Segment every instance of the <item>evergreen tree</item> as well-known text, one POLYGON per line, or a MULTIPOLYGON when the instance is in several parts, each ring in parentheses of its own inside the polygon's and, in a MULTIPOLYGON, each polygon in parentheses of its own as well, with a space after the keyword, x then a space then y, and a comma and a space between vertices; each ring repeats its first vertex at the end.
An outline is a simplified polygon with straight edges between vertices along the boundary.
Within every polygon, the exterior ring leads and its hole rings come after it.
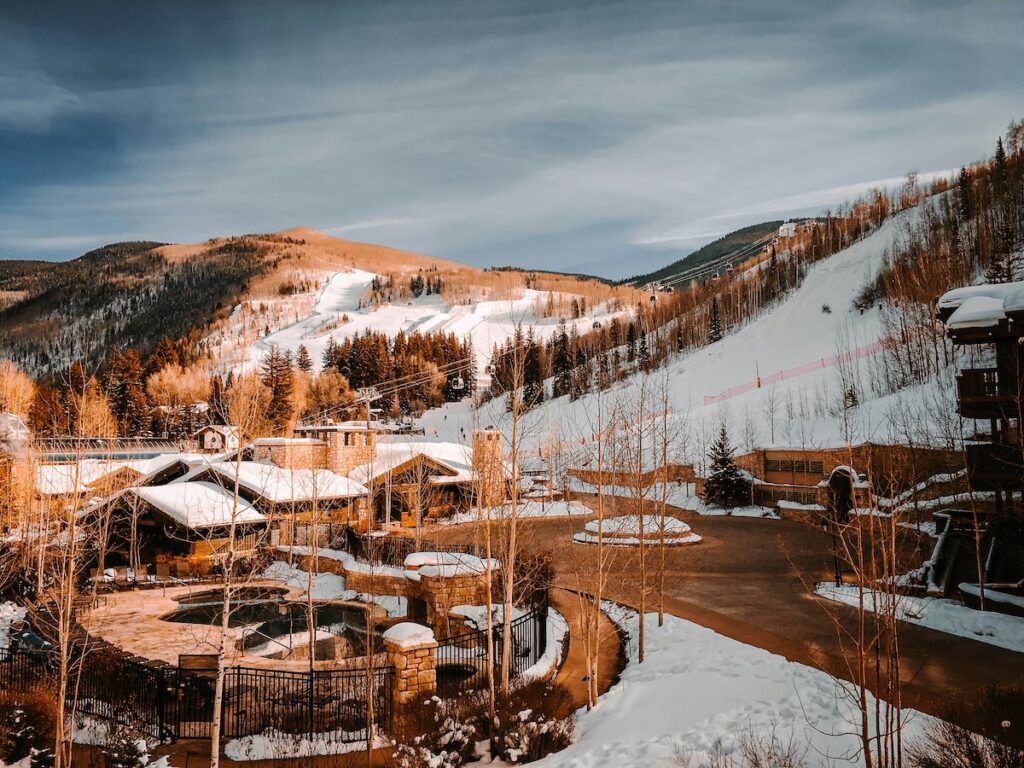
POLYGON ((708 336, 708 344, 719 342, 722 338, 722 333, 720 317, 720 311, 717 297, 713 297, 710 309, 708 336))
POLYGON ((751 484, 734 462, 734 450, 729 441, 727 429, 723 422, 719 436, 711 448, 709 473, 704 486, 706 501, 727 508, 737 507, 750 503, 751 484))
POLYGON ((960 218, 964 221, 970 220, 973 214, 973 200, 971 184, 971 180, 966 167, 962 167, 959 173, 957 183, 957 206, 960 218))
POLYGON ((144 382, 144 372, 138 352, 134 349, 120 350, 114 349, 108 358, 104 380, 104 386, 111 412, 117 421, 120 434, 125 437, 141 437, 149 431, 149 404, 144 382))
POLYGON ((228 407, 224 382, 219 374, 214 373, 211 377, 209 404, 210 423, 217 424, 224 424, 227 419, 227 413, 228 407))
POLYGON ((298 348, 296 358, 296 364, 299 369, 306 373, 310 373, 312 371, 313 365, 312 359, 308 350, 305 345, 300 345, 298 348))
POLYGON ((147 359, 145 367, 145 379, 171 364, 181 364, 181 360, 173 341, 168 337, 164 336, 159 341, 147 359))
POLYGON ((570 393, 571 373, 573 365, 569 337, 564 319, 561 319, 553 341, 552 359, 553 389, 553 397, 558 398, 570 393))
POLYGON ((270 390, 271 396, 266 415, 275 433, 282 434, 287 430, 293 415, 294 407, 294 375, 289 359, 275 343, 261 363, 261 374, 264 385, 270 390))

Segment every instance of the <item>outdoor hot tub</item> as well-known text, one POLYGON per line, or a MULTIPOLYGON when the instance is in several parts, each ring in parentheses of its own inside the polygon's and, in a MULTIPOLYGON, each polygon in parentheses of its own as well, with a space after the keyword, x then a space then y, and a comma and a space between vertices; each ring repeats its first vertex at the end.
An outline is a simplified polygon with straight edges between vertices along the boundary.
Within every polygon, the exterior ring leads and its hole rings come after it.
MULTIPOLYGON (((315 657, 322 660, 346 658, 365 654, 367 646, 367 621, 371 606, 353 601, 317 601, 312 604, 313 630, 309 626, 310 605, 302 600, 287 599, 289 589, 274 587, 239 587, 232 597, 228 626, 238 630, 236 648, 245 654, 275 659, 296 659, 309 658, 311 644, 315 645, 315 657)), ((216 626, 221 624, 223 613, 223 590, 216 589, 181 597, 178 601, 178 608, 160 617, 163 621, 201 625, 216 626)), ((384 629, 375 625, 373 629, 374 645, 384 629)))

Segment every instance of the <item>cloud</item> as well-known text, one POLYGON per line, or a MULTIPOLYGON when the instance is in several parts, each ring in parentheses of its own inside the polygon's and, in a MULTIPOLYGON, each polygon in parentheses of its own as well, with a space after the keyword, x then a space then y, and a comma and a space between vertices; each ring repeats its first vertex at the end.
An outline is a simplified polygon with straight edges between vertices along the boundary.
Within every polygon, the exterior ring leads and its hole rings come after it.
POLYGON ((18 8, 22 40, 15 102, 23 115, 0 145, 0 162, 11 172, 0 183, 0 254, 41 253, 66 258, 117 231, 133 238, 193 241, 214 235, 305 226, 484 265, 497 263, 625 274, 667 250, 687 249, 761 216, 774 217, 794 208, 833 205, 861 188, 850 180, 897 178, 909 168, 950 168, 982 155, 1024 99, 1024 84, 1013 73, 1021 42, 1004 32, 1024 11, 973 3, 967 12, 917 2, 895 11, 879 2, 842 10, 805 2, 719 6, 660 2, 551 4, 540 10, 524 4, 452 2, 441 4, 186 4, 157 18, 141 5, 54 20, 18 8))

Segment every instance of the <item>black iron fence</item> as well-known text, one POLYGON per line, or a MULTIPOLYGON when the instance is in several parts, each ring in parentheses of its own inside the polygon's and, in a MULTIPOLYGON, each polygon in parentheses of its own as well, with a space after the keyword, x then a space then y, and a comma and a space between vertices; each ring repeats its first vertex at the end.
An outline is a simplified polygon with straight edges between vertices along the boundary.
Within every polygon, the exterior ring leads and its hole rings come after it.
POLYGON ((393 673, 391 668, 301 671, 286 671, 255 668, 232 667, 226 673, 223 718, 225 736, 234 738, 263 733, 270 730, 283 734, 302 736, 315 734, 318 739, 342 742, 355 742, 367 739, 367 726, 370 721, 386 731, 391 718, 393 673))
MULTIPOLYGON (((67 705, 77 696, 75 710, 78 715, 92 717, 126 727, 146 736, 163 741, 173 735, 175 700, 175 669, 164 666, 155 666, 101 652, 84 655, 72 652, 69 662, 70 676, 73 682, 69 687, 67 705)), ((55 689, 58 659, 55 651, 11 649, 0 658, 0 690, 26 691, 36 686, 43 686, 51 690, 55 689)))
MULTIPOLYGON (((442 642, 437 649, 437 682, 439 695, 444 696, 487 687, 487 633, 485 627, 450 637, 442 642)), ((509 668, 511 678, 520 677, 543 657, 547 649, 548 602, 544 598, 527 612, 513 619, 509 624, 508 629, 511 639, 511 652, 509 668)), ((492 656, 496 678, 500 678, 504 649, 505 624, 497 619, 492 627, 493 647, 492 656)))
MULTIPOLYGON (((394 669, 387 665, 373 669, 309 670, 292 671, 234 666, 225 671, 221 716, 223 737, 236 738, 272 731, 283 736, 353 743, 366 739, 369 718, 385 733, 391 726, 394 669)), ((78 678, 76 712, 122 726, 151 738, 168 741, 178 738, 209 738, 213 718, 216 671, 169 666, 128 657, 109 647, 83 654, 72 653, 72 668, 78 678)), ((438 695, 446 696, 487 687, 487 630, 475 629, 444 640, 437 650, 438 695)), ((510 675, 518 678, 541 660, 547 649, 548 602, 545 597, 514 619, 507 628, 511 638, 510 675)), ((56 678, 56 652, 12 648, 0 654, 0 690, 25 691, 39 684, 53 690, 56 678)), ((500 678, 506 627, 499 621, 493 626, 493 661, 496 678, 500 678)), ((76 691, 70 687, 68 706, 76 691)))
MULTIPOLYGON (((364 669, 297 671, 236 667, 225 670, 222 706, 222 735, 230 739, 273 731, 284 736, 354 743, 365 739, 372 707, 372 721, 385 732, 391 723, 393 670, 384 665, 371 671, 364 669)), ((95 654, 76 660, 73 669, 79 676, 75 714, 105 721, 160 741, 209 737, 214 711, 215 671, 154 666, 131 659, 95 654)), ((11 649, 0 658, 0 690, 26 691, 37 685, 53 691, 56 680, 56 653, 49 651, 11 649)), ((68 705, 72 705, 73 691, 69 691, 68 705)))

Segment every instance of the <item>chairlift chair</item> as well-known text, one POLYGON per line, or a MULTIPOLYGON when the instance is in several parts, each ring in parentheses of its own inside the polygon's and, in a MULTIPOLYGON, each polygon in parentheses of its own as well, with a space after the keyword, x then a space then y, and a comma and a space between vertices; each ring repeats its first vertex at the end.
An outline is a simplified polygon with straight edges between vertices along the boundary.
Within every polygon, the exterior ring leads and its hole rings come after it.
POLYGON ((453 380, 451 385, 452 389, 456 391, 462 391, 465 387, 465 382, 461 376, 456 376, 453 380))

